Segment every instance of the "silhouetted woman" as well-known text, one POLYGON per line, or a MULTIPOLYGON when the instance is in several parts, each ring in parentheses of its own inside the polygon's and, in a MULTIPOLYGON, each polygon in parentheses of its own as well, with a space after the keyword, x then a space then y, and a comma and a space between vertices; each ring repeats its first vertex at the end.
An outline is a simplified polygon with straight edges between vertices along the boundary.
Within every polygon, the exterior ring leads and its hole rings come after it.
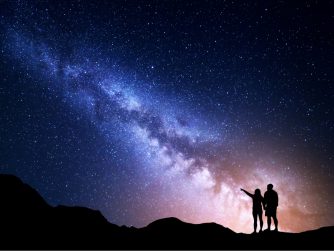
POLYGON ((260 225, 260 233, 262 230, 263 224, 262 213, 263 197, 262 197, 260 189, 256 189, 255 192, 255 194, 252 194, 243 189, 240 190, 244 192, 253 199, 253 207, 252 211, 254 222, 254 232, 252 233, 256 233, 257 225, 257 216, 259 217, 260 225))

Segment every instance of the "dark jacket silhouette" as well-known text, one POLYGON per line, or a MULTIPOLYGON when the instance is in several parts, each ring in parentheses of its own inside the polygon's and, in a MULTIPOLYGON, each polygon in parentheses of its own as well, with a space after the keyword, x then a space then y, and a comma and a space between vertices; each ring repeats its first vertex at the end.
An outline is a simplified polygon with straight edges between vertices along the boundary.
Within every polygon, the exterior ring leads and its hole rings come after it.
POLYGON ((263 223, 262 217, 262 213, 263 197, 262 197, 260 189, 256 189, 254 194, 252 194, 247 191, 243 189, 240 190, 246 193, 246 194, 252 198, 253 202, 252 212, 254 221, 254 233, 256 232, 257 226, 257 217, 259 217, 260 225, 260 231, 262 231, 263 223))
POLYGON ((275 226, 275 229, 277 232, 278 228, 277 212, 278 202, 278 196, 277 192, 273 190, 273 186, 274 185, 270 184, 267 186, 267 190, 264 195, 264 199, 263 202, 265 210, 265 215, 267 216, 268 230, 270 230, 271 220, 271 218, 273 218, 275 226))

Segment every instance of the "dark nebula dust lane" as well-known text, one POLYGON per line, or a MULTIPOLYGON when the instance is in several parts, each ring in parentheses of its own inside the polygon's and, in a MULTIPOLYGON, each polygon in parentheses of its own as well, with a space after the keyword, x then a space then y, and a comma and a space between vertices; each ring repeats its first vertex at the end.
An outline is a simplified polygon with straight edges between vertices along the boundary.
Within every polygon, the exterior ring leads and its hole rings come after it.
POLYGON ((272 183, 279 196, 279 230, 297 232, 334 224, 333 196, 334 120, 333 60, 332 3, 309 2, 305 3, 270 2, 172 1, 102 1, 98 4, 93 1, 0 1, 1 71, 0 99, 1 105, 0 172, 15 174, 32 185, 52 204, 80 205, 100 210, 111 222, 121 225, 144 226, 156 219, 172 216, 191 223, 216 222, 239 232, 252 232, 251 200, 241 192, 240 187, 250 191, 260 188, 263 194, 268 183, 272 183))

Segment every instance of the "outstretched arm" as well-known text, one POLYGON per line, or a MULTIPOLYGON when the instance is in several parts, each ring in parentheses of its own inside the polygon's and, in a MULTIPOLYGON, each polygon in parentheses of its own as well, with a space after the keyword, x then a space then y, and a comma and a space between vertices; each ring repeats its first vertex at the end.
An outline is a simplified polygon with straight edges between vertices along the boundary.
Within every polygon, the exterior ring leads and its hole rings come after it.
POLYGON ((245 192, 248 196, 253 197, 253 194, 252 194, 245 190, 241 188, 241 191, 245 192))

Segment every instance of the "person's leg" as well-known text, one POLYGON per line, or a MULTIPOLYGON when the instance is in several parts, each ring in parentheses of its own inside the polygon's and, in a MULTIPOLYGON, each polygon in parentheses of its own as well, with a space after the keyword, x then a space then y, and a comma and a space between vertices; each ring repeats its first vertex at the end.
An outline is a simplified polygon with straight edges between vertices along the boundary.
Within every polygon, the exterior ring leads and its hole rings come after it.
POLYGON ((271 222, 271 217, 269 214, 267 217, 267 229, 270 230, 271 222))
POLYGON ((253 213, 254 227, 254 233, 256 233, 257 225, 257 215, 254 211, 253 213))
POLYGON ((262 231, 263 225, 262 212, 259 213, 260 229, 260 233, 262 231))
POLYGON ((278 231, 278 222, 276 212, 275 213, 273 216, 273 218, 275 226, 275 231, 278 231))

